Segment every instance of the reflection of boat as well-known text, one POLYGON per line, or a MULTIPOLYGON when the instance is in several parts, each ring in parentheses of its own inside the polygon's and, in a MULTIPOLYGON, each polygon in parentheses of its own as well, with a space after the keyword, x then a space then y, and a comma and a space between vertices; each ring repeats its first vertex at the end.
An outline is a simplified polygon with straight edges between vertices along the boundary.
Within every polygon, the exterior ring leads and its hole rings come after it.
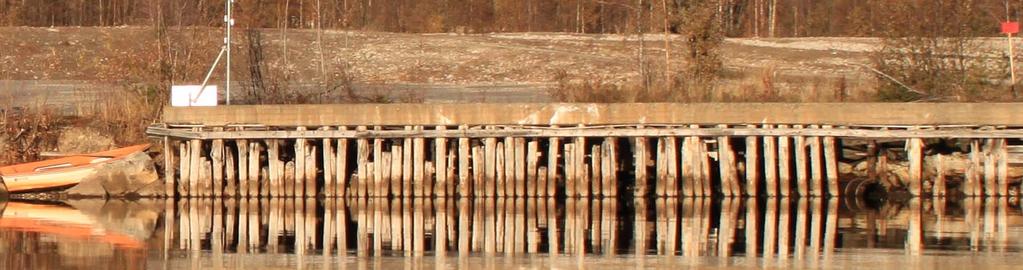
POLYGON ((76 185, 85 178, 93 174, 100 165, 124 158, 132 154, 146 150, 150 145, 144 144, 95 153, 74 155, 55 159, 0 167, 0 185, 5 185, 7 190, 12 193, 46 190, 64 188, 76 185))
POLYGON ((94 218, 76 209, 61 205, 33 204, 17 202, 7 202, 6 205, 0 203, 0 231, 5 230, 45 234, 68 238, 102 242, 125 248, 134 249, 143 248, 143 242, 131 236, 104 229, 94 218))

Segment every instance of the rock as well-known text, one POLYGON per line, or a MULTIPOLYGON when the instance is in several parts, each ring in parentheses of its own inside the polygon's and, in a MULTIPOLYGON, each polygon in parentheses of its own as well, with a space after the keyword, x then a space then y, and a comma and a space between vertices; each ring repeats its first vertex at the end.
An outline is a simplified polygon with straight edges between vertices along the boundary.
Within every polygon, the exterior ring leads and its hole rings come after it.
POLYGON ((77 154, 80 153, 92 153, 116 148, 116 144, 111 136, 102 133, 92 128, 86 127, 70 127, 61 131, 57 141, 57 151, 61 153, 77 154))
POLYGON ((104 164, 98 167, 94 174, 86 178, 79 184, 67 191, 69 196, 88 197, 116 197, 139 196, 155 196, 160 195, 154 187, 159 185, 158 176, 155 170, 152 159, 145 153, 136 153, 123 159, 104 164))

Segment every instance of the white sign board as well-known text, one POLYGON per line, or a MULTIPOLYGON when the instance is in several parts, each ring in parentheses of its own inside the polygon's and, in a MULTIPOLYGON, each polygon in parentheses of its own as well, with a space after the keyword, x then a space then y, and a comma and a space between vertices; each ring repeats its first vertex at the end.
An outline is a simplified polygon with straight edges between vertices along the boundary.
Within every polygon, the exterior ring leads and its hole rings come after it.
POLYGON ((176 107, 207 106, 218 106, 218 100, 217 85, 206 86, 204 91, 200 89, 202 85, 179 85, 171 87, 171 106, 176 107))

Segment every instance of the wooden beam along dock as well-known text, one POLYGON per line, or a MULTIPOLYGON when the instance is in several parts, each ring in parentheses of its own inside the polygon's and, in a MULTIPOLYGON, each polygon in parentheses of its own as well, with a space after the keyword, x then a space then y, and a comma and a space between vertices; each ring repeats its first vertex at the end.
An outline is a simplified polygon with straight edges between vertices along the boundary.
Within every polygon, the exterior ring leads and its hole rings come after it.
POLYGON ((941 154, 928 160, 929 142, 934 141, 964 145, 970 159, 959 188, 967 196, 1008 196, 1018 187, 1016 179, 1009 179, 1009 146, 1023 138, 1023 105, 1007 103, 985 104, 886 104, 882 103, 798 104, 777 103, 707 104, 405 104, 267 105, 173 108, 165 109, 162 123, 151 126, 146 133, 163 141, 166 196, 187 197, 435 197, 564 197, 595 198, 627 196, 681 197, 744 196, 795 197, 843 196, 841 161, 856 158, 845 154, 849 144, 867 144, 870 173, 886 168, 887 153, 895 152, 907 162, 906 190, 915 196, 948 194, 941 154), (925 172, 925 160, 938 168, 937 175, 925 172), (878 142, 901 145, 877 151, 878 142))

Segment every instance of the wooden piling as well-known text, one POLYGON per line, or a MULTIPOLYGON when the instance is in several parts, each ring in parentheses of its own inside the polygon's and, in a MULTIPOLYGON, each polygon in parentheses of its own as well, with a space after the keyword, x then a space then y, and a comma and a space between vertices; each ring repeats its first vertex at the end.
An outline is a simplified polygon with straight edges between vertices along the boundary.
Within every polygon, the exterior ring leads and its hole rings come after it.
POLYGON ((576 182, 577 182, 575 161, 577 161, 575 157, 576 152, 574 149, 576 144, 572 143, 564 144, 564 151, 563 158, 564 156, 565 179, 565 193, 566 197, 577 197, 578 195, 576 182))
MULTIPOLYGON (((823 137, 824 159, 828 191, 831 196, 840 196, 839 183, 838 158, 838 147, 835 137, 823 137)), ((826 129, 831 129, 831 126, 822 126, 826 129)), ((923 147, 922 141, 920 141, 920 146, 923 147)))
POLYGON ((212 174, 213 183, 212 181, 212 188, 213 196, 217 198, 223 197, 224 179, 223 165, 224 153, 224 143, 222 139, 217 139, 212 141, 211 148, 212 174))
MULTIPOLYGON (((384 140, 380 138, 375 138, 372 142, 372 151, 373 171, 371 188, 369 192, 369 196, 374 197, 385 197, 389 195, 387 189, 389 183, 384 181, 384 169, 383 154, 384 140)), ((373 128, 378 131, 382 128, 378 126, 373 128)), ((385 170, 390 171, 389 166, 385 170)))
MULTIPOLYGON (((448 189, 448 175, 447 160, 448 146, 445 138, 437 138, 433 141, 435 146, 434 153, 435 178, 434 193, 439 197, 446 197, 448 189)), ((447 129, 445 126, 437 126, 436 131, 443 131, 447 129)))
POLYGON ((495 176, 496 196, 502 198, 508 195, 507 178, 506 160, 507 146, 502 142, 498 142, 496 146, 495 161, 495 176))
POLYGON ((659 138, 656 148, 656 153, 655 170, 656 174, 655 189, 655 193, 657 197, 667 197, 668 170, 668 167, 670 163, 668 159, 667 138, 659 138))
POLYGON ((996 193, 999 196, 1010 196, 1009 190, 1008 163, 1008 143, 1006 139, 997 139, 996 156, 996 165, 997 181, 998 185, 996 193))
MULTIPOLYGON (((765 163, 764 167, 765 175, 765 194, 769 197, 776 197, 778 193, 778 162, 777 155, 778 153, 776 148, 777 138, 772 136, 763 136, 764 144, 764 159, 765 163)), ((763 129, 772 129, 773 125, 764 125, 763 129)))
POLYGON ((200 172, 202 171, 202 140, 191 140, 189 143, 190 172, 189 170, 189 195, 192 197, 197 197, 202 196, 203 191, 199 189, 199 183, 201 180, 200 172))
POLYGON ((237 193, 238 182, 237 175, 237 168, 235 155, 235 151, 230 151, 229 149, 225 149, 225 159, 224 157, 226 179, 227 184, 224 190, 224 196, 233 198, 237 193))
MULTIPOLYGON (((510 197, 515 196, 516 183, 517 179, 515 179, 515 139, 511 137, 505 137, 503 141, 503 156, 499 155, 499 157, 503 157, 502 161, 498 163, 498 166, 503 168, 503 174, 499 172, 500 180, 499 184, 502 186, 504 191, 503 196, 510 197)), ((498 195, 501 196, 500 190, 498 195)))
POLYGON ((698 148, 699 152, 697 156, 700 163, 701 172, 700 176, 701 186, 703 197, 710 197, 714 195, 712 188, 712 179, 711 164, 710 157, 707 144, 702 141, 698 143, 698 148))
POLYGON ((402 146, 393 143, 390 148, 389 156, 390 154, 389 175, 390 178, 388 182, 390 194, 396 197, 400 197, 403 196, 402 184, 403 170, 402 172, 403 151, 402 146))
POLYGON ((819 197, 823 196, 825 188, 823 173, 824 169, 821 167, 825 165, 822 158, 821 141, 820 137, 811 137, 809 141, 810 157, 810 168, 811 170, 809 187, 811 195, 815 197, 819 197))
MULTIPOLYGON (((590 191, 588 167, 586 161, 587 142, 585 137, 576 137, 575 140, 574 155, 575 161, 574 165, 576 166, 575 170, 577 179, 577 189, 576 187, 577 196, 587 198, 590 196, 590 191)), ((580 129, 584 128, 581 124, 580 129)))
POLYGON ((526 161, 527 157, 526 152, 526 143, 525 138, 514 138, 514 171, 515 191, 514 193, 516 197, 521 198, 526 196, 526 191, 527 187, 526 184, 527 180, 526 173, 526 161))
POLYGON ((180 181, 178 181, 177 190, 179 196, 184 197, 189 197, 189 183, 191 162, 188 143, 182 142, 178 143, 179 159, 179 173, 180 181))
POLYGON ((590 188, 592 196, 596 197, 603 196, 602 189, 603 180, 601 175, 603 162, 602 157, 602 147, 599 145, 595 145, 591 147, 590 177, 591 180, 590 184, 590 188))
MULTIPOLYGON (((559 169, 558 171, 559 158, 561 155, 560 139, 555 137, 551 137, 548 144, 547 174, 546 197, 554 197, 557 193, 557 184, 559 177, 559 169)), ((556 128, 556 125, 551 127, 556 128)))
POLYGON ((688 137, 684 139, 682 147, 682 160, 681 164, 682 170, 682 194, 686 197, 692 197, 697 196, 697 193, 702 193, 702 190, 699 186, 697 178, 699 174, 699 160, 697 159, 698 153, 698 147, 696 142, 697 138, 695 137, 688 137))
POLYGON ((318 189, 317 183, 318 177, 318 169, 320 165, 317 159, 319 148, 306 141, 307 146, 305 152, 304 152, 306 160, 305 165, 305 197, 316 197, 318 189))
MULTIPOLYGON (((760 138, 755 136, 746 136, 745 165, 746 193, 750 197, 755 197, 759 195, 759 187, 758 189, 760 170, 760 143, 759 145, 760 138)), ((755 125, 748 125, 747 129, 756 129, 755 125)))
POLYGON ((462 187, 467 188, 469 193, 462 196, 479 197, 484 197, 487 195, 485 191, 484 170, 484 158, 483 149, 479 146, 472 146, 471 149, 471 171, 472 177, 471 181, 472 183, 471 187, 462 187))
POLYGON ((923 188, 922 183, 923 179, 922 170, 923 166, 922 139, 914 138, 907 140, 907 153, 909 161, 909 191, 912 196, 920 196, 923 192, 923 188))
POLYGON ((483 150, 484 152, 484 172, 483 185, 486 192, 486 197, 493 197, 497 196, 497 176, 496 159, 498 150, 497 147, 497 138, 485 138, 483 150))
MULTIPOLYGON (((639 137, 632 140, 633 144, 634 174, 635 181, 634 194, 635 197, 640 198, 645 197, 649 193, 648 189, 649 185, 648 180, 648 163, 649 159, 648 146, 648 139, 644 137, 639 137)), ((683 185, 683 189, 688 188, 688 185, 683 185)), ((683 174, 686 172, 683 168, 683 174)))
POLYGON ((539 149, 539 142, 535 140, 531 140, 527 143, 526 150, 526 196, 531 197, 537 197, 539 192, 545 188, 545 186, 541 188, 537 182, 537 166, 540 156, 539 149))
MULTIPOLYGON (((295 187, 294 196, 301 198, 307 196, 306 191, 306 186, 307 166, 312 165, 307 163, 307 139, 296 139, 294 144, 295 176, 295 187)), ((307 130, 307 128, 300 126, 295 129, 300 132, 307 130)))
POLYGON ((601 175, 603 189, 602 194, 605 197, 616 197, 618 188, 617 173, 618 160, 617 159, 617 139, 612 137, 610 138, 605 138, 604 142, 602 146, 601 160, 603 163, 601 167, 602 170, 601 175))
MULTIPOLYGON (((792 152, 790 146, 791 142, 791 138, 787 136, 780 136, 778 139, 778 156, 779 190, 779 194, 784 197, 790 196, 792 184, 791 183, 791 154, 792 152)), ((779 129, 787 129, 788 125, 779 125, 779 129)))
MULTIPOLYGON (((323 195, 328 198, 334 197, 337 189, 335 180, 336 168, 336 162, 333 160, 337 157, 336 149, 334 146, 334 139, 324 138, 321 143, 322 147, 322 166, 324 183, 323 188, 323 195)), ((320 130, 327 131, 331 130, 331 127, 322 127, 320 130)))
POLYGON ((936 174, 933 187, 932 194, 935 198, 944 197, 946 196, 946 180, 944 162, 944 154, 939 154, 935 156, 935 162, 936 174))
POLYGON ((172 145, 170 137, 164 136, 162 141, 163 145, 164 169, 164 192, 163 197, 168 198, 175 198, 175 175, 174 166, 175 158, 174 160, 176 150, 172 145))
MULTIPOLYGON (((458 138, 458 195, 464 198, 471 196, 470 193, 473 188, 471 185, 472 176, 470 170, 471 165, 470 161, 472 157, 470 152, 471 146, 469 138, 463 138, 458 138)), ((459 129, 463 132, 469 129, 467 126, 460 126, 459 129)))
MULTIPOLYGON (((811 195, 808 186, 810 183, 807 173, 809 165, 807 158, 807 141, 805 136, 795 136, 795 142, 793 146, 795 154, 795 167, 797 194, 802 197, 811 195)), ((803 129, 803 125, 795 125, 793 129, 803 129)))
POLYGON ((984 165, 984 181, 983 185, 984 189, 984 195, 989 196, 997 196, 997 182, 996 165, 994 153, 995 145, 995 139, 985 139, 985 143, 983 149, 984 165))
POLYGON ((677 138, 673 137, 668 137, 666 140, 666 144, 664 149, 667 153, 667 176, 665 184, 665 195, 672 197, 678 196, 678 190, 680 157, 679 148, 677 144, 677 138))
MULTIPOLYGON (((349 140, 343 138, 337 140, 337 157, 334 159, 335 163, 335 176, 334 181, 336 189, 335 194, 339 197, 344 197, 348 196, 349 178, 351 174, 348 169, 348 148, 349 140)), ((337 129, 344 131, 348 130, 347 126, 341 126, 337 129)))
POLYGON ((282 181, 281 177, 283 172, 283 169, 280 162, 280 140, 271 139, 266 141, 267 147, 267 153, 269 172, 269 195, 274 198, 278 198, 279 196, 283 196, 283 191, 281 183, 282 181))
POLYGON ((260 182, 261 178, 260 176, 261 164, 260 164, 262 152, 262 145, 255 141, 251 141, 249 149, 250 150, 248 163, 249 174, 248 172, 249 182, 248 196, 254 198, 259 196, 260 182))
MULTIPOLYGON (((739 185, 737 166, 735 159, 736 159, 729 137, 723 136, 717 138, 718 146, 719 173, 721 180, 721 186, 724 191, 724 195, 728 197, 742 196, 742 191, 739 185)), ((727 126, 719 126, 722 128, 727 128, 727 126)))
MULTIPOLYGON (((352 185, 355 190, 356 197, 363 198, 367 197, 367 183, 370 176, 365 165, 369 163, 370 155, 370 151, 371 151, 368 139, 360 138, 356 140, 357 155, 356 168, 357 177, 354 184, 352 185)), ((365 132, 368 128, 365 126, 358 126, 356 129, 357 132, 365 132)))

